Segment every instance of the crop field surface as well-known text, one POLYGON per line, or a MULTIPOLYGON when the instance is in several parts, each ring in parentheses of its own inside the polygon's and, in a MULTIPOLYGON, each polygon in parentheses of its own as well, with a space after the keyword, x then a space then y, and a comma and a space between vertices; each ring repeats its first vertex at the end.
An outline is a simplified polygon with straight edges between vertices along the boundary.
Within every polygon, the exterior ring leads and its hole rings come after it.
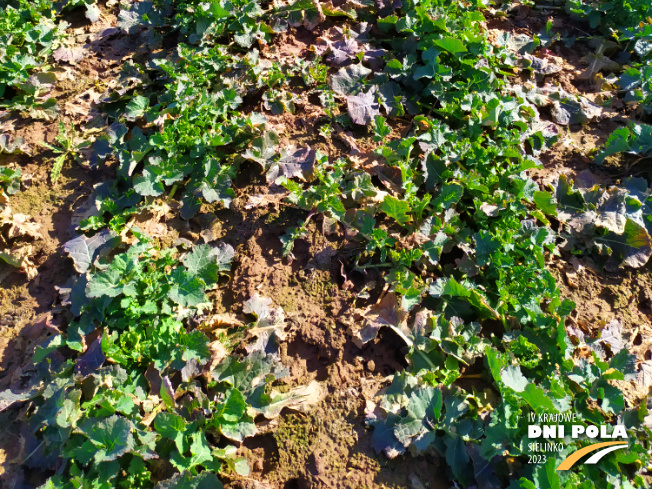
POLYGON ((0 489, 336 489, 632 489, 652 486, 652 27, 650 0, 296 0, 35 0, 0 0, 0 489))

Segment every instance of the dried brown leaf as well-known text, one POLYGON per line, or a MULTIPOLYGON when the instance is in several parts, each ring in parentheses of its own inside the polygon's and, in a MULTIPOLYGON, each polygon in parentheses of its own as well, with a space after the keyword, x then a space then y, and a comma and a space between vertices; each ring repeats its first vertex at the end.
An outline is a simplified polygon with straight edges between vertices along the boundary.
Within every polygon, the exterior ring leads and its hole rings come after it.
POLYGON ((32 261, 34 254, 34 249, 32 245, 27 244, 20 247, 12 249, 7 249, 0 251, 0 258, 12 266, 18 268, 26 274, 28 279, 31 280, 35 278, 37 274, 37 267, 32 261))
POLYGON ((11 207, 6 207, 0 215, 0 227, 8 226, 6 231, 8 240, 23 236, 31 237, 35 239, 42 239, 42 236, 39 232, 40 224, 33 222, 31 216, 23 214, 12 214, 11 207))
POLYGON ((399 305, 397 297, 394 292, 388 292, 378 303, 373 305, 358 313, 359 319, 362 319, 362 325, 358 327, 359 321, 355 321, 353 326, 349 328, 349 333, 353 336, 355 345, 361 348, 366 343, 375 338, 382 327, 394 327, 404 331, 407 314, 399 305))

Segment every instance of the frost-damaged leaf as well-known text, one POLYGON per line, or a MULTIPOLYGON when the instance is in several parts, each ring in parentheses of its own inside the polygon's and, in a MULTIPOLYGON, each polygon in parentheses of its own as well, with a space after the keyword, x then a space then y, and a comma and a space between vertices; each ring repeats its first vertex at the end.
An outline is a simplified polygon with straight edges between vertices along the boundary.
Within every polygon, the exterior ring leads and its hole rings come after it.
POLYGON ((245 205, 245 209, 249 210, 253 208, 261 208, 269 206, 271 204, 277 205, 285 199, 289 195, 289 191, 284 190, 282 187, 274 185, 274 187, 281 189, 281 191, 276 191, 272 190, 270 193, 264 194, 249 195, 247 202, 245 205))
POLYGON ((618 234, 622 234, 625 228, 627 219, 626 212, 626 201, 627 191, 623 189, 613 188, 602 193, 597 202, 596 208, 595 223, 596 227, 601 227, 618 234))
POLYGON ((36 239, 41 239, 42 237, 39 232, 40 224, 33 222, 33 218, 31 216, 23 214, 12 214, 12 211, 10 207, 5 207, 0 215, 0 227, 8 226, 7 231, 7 239, 13 239, 22 236, 27 236, 36 239))
POLYGON ((272 381, 287 376, 289 371, 274 356, 261 351, 254 351, 242 360, 238 359, 228 355, 212 372, 213 379, 219 382, 224 382, 237 389, 242 393, 255 414, 262 414, 266 405, 271 401, 265 393, 265 386, 272 381))
POLYGON ((394 435, 394 427, 390 425, 386 424, 382 421, 370 421, 369 424, 373 427, 372 440, 372 445, 375 451, 379 453, 384 453, 390 460, 402 454, 405 453, 405 447, 398 441, 394 435))
POLYGON ((129 8, 129 10, 121 10, 118 17, 117 26, 130 34, 136 33, 141 28, 147 27, 144 18, 149 14, 151 17, 153 5, 153 1, 140 1, 142 2, 133 3, 129 8))
POLYGON ((270 392, 271 403, 264 407, 264 416, 269 419, 278 416, 284 408, 301 412, 306 413, 325 398, 328 393, 328 389, 318 381, 314 380, 307 385, 294 388, 287 392, 280 393, 276 391, 270 392))
POLYGON ((552 103, 551 114, 554 122, 563 125, 584 124, 602 115, 603 109, 586 98, 566 92, 560 89, 557 89, 549 93, 549 98, 552 103))
POLYGON ((256 294, 244 303, 243 312, 247 314, 254 314, 257 318, 256 322, 253 327, 248 330, 251 334, 257 337, 256 342, 245 347, 250 354, 255 351, 263 351, 268 354, 272 354, 276 353, 280 341, 285 339, 285 326, 286 326, 284 313, 281 307, 275 308, 271 308, 272 300, 256 294))
POLYGON ((330 44, 330 49, 331 53, 328 58, 328 61, 337 66, 342 65, 351 61, 357 53, 361 51, 361 48, 359 44, 355 39, 347 38, 330 44))
POLYGON ((600 335, 600 340, 608 345, 611 351, 614 355, 621 351, 626 345, 623 335, 622 327, 619 321, 614 318, 602 331, 600 335))
POLYGON ((360 313, 356 313, 356 323, 362 322, 362 325, 359 329, 349 328, 349 332, 354 338, 354 343, 360 348, 365 344, 376 337, 380 328, 387 326, 397 328, 401 330, 405 329, 405 321, 408 313, 400 307, 398 303, 396 294, 393 292, 388 292, 380 302, 367 308, 360 313))
POLYGON ((279 16, 283 16, 287 13, 287 20, 292 27, 299 27, 303 26, 309 30, 313 30, 326 19, 322 11, 318 0, 299 0, 289 5, 280 7, 275 10, 275 14, 279 16))
POLYGON ((82 412, 80 408, 80 403, 82 392, 78 389, 74 389, 66 395, 60 410, 57 413, 55 417, 56 423, 60 428, 67 428, 74 427, 76 423, 82 416, 82 412))
POLYGON ((83 235, 81 235, 65 243, 63 248, 73 261, 75 270, 80 273, 86 273, 93 262, 99 249, 111 239, 116 236, 113 231, 106 229, 89 238, 83 235))
POLYGON ((403 91, 397 83, 391 81, 380 86, 379 92, 378 94, 380 103, 383 107, 389 116, 395 117, 404 114, 403 102, 405 98, 403 91))
POLYGON ((579 60, 583 63, 589 65, 586 71, 579 75, 579 79, 593 79, 596 74, 600 72, 619 72, 623 70, 620 64, 612 60, 603 54, 595 52, 590 52, 579 60))
POLYGON ((636 382, 643 388, 647 390, 652 384, 652 361, 648 360, 647 361, 641 362, 639 371, 636 378, 636 382))
POLYGON ((563 68, 563 66, 553 58, 552 61, 548 58, 541 58, 525 53, 523 55, 523 59, 527 60, 528 67, 535 73, 539 75, 549 75, 560 72, 563 68))
POLYGON ((0 250, 0 259, 1 259, 10 265, 21 270, 26 274, 28 279, 31 280, 37 276, 37 270, 36 266, 32 261, 34 254, 34 247, 29 244, 17 248, 0 250))
POLYGON ((175 407, 174 389, 170 380, 168 376, 162 377, 159 395, 169 409, 173 411, 175 407))
POLYGON ((198 361, 194 359, 190 359, 192 360, 187 361, 185 365, 181 370, 181 378, 183 382, 187 382, 192 379, 202 374, 202 368, 198 361))
POLYGON ((371 70, 360 64, 356 64, 340 69, 336 74, 331 77, 331 89, 337 93, 344 96, 354 94, 358 91, 362 81, 371 73, 371 70))
POLYGON ((268 183, 276 182, 281 176, 289 179, 294 178, 299 178, 304 181, 307 181, 312 173, 316 159, 316 151, 308 147, 297 149, 293 147, 285 150, 281 153, 281 158, 276 162, 271 165, 266 177, 268 183))
POLYGON ((402 6, 402 0, 375 0, 375 2, 380 11, 380 17, 386 17, 391 14, 402 6))
POLYGON ((353 122, 359 125, 366 125, 372 122, 375 116, 379 114, 380 107, 375 95, 375 90, 372 89, 365 93, 363 92, 357 95, 353 95, 347 96, 347 106, 348 112, 353 122))
POLYGON ((134 448, 134 439, 132 434, 133 424, 127 419, 117 414, 98 422, 98 419, 90 419, 81 427, 81 431, 86 435, 97 449, 94 459, 96 463, 114 460, 130 451, 134 448))
POLYGON ((160 482, 156 485, 154 489, 223 489, 223 486, 214 473, 205 471, 194 477, 188 470, 183 472, 175 475, 171 478, 160 482))
POLYGON ((73 47, 61 47, 54 51, 53 56, 54 59, 59 62, 66 62, 72 65, 75 65, 81 61, 85 56, 85 52, 83 48, 79 46, 73 47))
POLYGON ((53 98, 45 100, 42 104, 31 105, 27 110, 27 114, 31 117, 38 120, 54 121, 59 117, 60 109, 57 100, 53 98))
POLYGON ((38 395, 41 390, 39 386, 35 386, 25 391, 19 392, 14 392, 13 390, 9 389, 0 392, 0 413, 14 404, 19 402, 23 402, 33 398, 38 395))
POLYGON ((604 236, 595 239, 596 242, 604 244, 614 251, 621 259, 623 265, 635 268, 643 267, 648 261, 652 255, 652 239, 645 228, 631 219, 627 219, 625 226, 624 232, 621 236, 611 232, 604 236))
MULTIPOLYGON (((30 154, 29 148, 22 137, 18 137, 12 138, 7 134, 0 134, 0 153, 10 154, 21 153, 30 154)), ((8 167, 3 167, 3 171, 8 167)))
POLYGON ((261 136, 253 139, 250 148, 243 153, 243 158, 255 161, 261 165, 263 169, 267 169, 275 156, 276 156, 279 144, 279 137, 275 130, 268 130, 261 136))
POLYGON ((87 3, 86 6, 86 10, 85 15, 88 20, 92 22, 97 22, 100 18, 101 12, 99 8, 96 4, 92 3, 92 4, 87 3))

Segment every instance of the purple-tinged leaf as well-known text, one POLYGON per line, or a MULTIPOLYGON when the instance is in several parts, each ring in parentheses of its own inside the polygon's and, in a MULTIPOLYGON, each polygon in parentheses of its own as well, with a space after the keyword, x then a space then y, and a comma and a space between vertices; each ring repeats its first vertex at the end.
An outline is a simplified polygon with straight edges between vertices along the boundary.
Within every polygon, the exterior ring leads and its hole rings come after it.
POLYGON ((373 121, 374 117, 380 113, 379 111, 380 107, 376 99, 374 91, 370 90, 369 92, 347 97, 347 106, 349 114, 354 123, 361 125, 367 125, 373 121))
POLYGON ((85 377, 95 372, 103 365, 106 360, 106 357, 102 351, 101 342, 102 336, 100 335, 88 348, 84 354, 76 360, 75 373, 85 377))
POLYGON ((294 178, 299 178, 304 181, 311 175, 316 159, 316 151, 308 147, 296 149, 292 147, 287 152, 283 151, 280 159, 271 166, 266 176, 268 183, 276 182, 278 178, 285 177, 289 179, 294 178))

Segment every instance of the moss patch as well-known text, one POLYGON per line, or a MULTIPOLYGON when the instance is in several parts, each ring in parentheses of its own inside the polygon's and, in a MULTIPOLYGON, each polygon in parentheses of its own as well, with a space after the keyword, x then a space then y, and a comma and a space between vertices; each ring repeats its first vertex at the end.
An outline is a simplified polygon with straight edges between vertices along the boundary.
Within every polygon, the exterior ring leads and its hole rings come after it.
POLYGON ((41 185, 35 185, 11 197, 10 205, 14 213, 33 215, 31 216, 40 214, 44 204, 60 204, 61 195, 67 193, 53 187, 45 187, 41 185))

